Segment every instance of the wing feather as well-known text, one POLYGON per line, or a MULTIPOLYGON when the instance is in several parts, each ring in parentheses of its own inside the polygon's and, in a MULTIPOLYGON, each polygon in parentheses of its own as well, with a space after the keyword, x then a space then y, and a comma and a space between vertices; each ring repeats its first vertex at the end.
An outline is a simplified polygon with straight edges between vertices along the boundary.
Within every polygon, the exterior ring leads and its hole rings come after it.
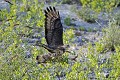
POLYGON ((52 6, 48 7, 47 7, 45 11, 44 9, 46 19, 45 17, 45 35, 46 41, 48 45, 49 46, 54 48, 55 47, 62 46, 63 44, 63 37, 62 39, 63 33, 63 27, 61 23, 60 16, 58 11, 56 11, 55 7, 50 7, 52 6))

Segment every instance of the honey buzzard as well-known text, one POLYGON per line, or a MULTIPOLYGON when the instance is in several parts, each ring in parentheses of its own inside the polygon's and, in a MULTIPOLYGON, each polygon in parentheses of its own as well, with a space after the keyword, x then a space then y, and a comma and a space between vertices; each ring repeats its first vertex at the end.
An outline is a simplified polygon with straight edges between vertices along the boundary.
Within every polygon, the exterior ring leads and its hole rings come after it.
MULTIPOLYGON (((59 12, 60 11, 56 11, 55 7, 50 7, 52 6, 48 7, 47 7, 45 11, 44 9, 45 15, 45 37, 47 44, 48 45, 43 44, 39 44, 39 42, 37 45, 41 46, 48 50, 50 53, 37 56, 36 59, 38 62, 39 63, 43 63, 54 58, 56 58, 60 56, 65 52, 67 52, 72 53, 66 49, 70 46, 68 45, 64 46, 63 41, 63 28, 60 17, 59 12)), ((68 59, 74 60, 79 56, 77 55, 78 56, 74 56, 68 59)))
MULTIPOLYGON (((36 56, 38 57, 36 59, 40 61, 38 62, 44 62, 49 59, 53 57, 56 57, 61 55, 65 52, 65 48, 66 48, 63 43, 63 28, 60 17, 59 12, 60 11, 56 11, 55 7, 50 7, 52 6, 48 7, 47 7, 45 11, 44 9, 45 15, 45 37, 47 44, 48 45, 42 44, 42 45, 40 44, 40 46, 44 47, 46 49, 51 53, 40 56, 36 56)), ((39 44, 39 43, 37 44, 38 46, 39 44)))

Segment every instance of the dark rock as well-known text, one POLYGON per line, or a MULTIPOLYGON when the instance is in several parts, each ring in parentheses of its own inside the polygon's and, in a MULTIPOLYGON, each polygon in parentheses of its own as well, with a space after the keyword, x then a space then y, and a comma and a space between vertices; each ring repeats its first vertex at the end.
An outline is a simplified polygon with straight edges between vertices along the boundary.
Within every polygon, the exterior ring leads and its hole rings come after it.
POLYGON ((95 78, 95 74, 96 73, 92 72, 88 74, 88 78, 94 80, 95 78))
POLYGON ((117 6, 118 8, 120 6, 120 2, 117 6))
POLYGON ((106 58, 102 58, 98 61, 98 65, 100 65, 106 62, 107 59, 106 58))
POLYGON ((109 73, 106 73, 105 76, 107 79, 109 77, 109 73))
POLYGON ((83 45, 82 38, 81 36, 77 37, 76 36, 74 43, 77 43, 77 46, 82 46, 83 45))
POLYGON ((27 39, 28 43, 34 43, 38 40, 34 39, 28 39, 28 41, 27 39))
POLYGON ((31 56, 31 55, 30 51, 27 51, 26 54, 25 58, 30 58, 31 56))
POLYGON ((109 74, 111 70, 111 68, 104 68, 102 69, 104 77, 108 78, 109 76, 109 74))
POLYGON ((75 35, 77 36, 81 36, 82 35, 80 31, 75 31, 75 35))

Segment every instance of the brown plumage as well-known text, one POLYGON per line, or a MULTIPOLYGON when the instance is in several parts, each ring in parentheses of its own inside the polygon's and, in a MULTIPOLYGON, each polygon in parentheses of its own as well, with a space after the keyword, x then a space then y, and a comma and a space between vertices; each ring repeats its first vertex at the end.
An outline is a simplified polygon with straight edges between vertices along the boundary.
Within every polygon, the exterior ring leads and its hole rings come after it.
POLYGON ((48 7, 46 8, 48 9, 44 10, 45 14, 45 18, 46 16, 45 21, 45 35, 46 41, 49 47, 52 48, 57 48, 61 46, 63 46, 63 37, 62 39, 63 33, 63 27, 61 23, 60 16, 58 11, 56 11, 55 7, 51 8, 53 7, 48 7))
MULTIPOLYGON (((56 11, 55 7, 50 7, 52 6, 48 7, 47 7, 45 11, 44 9, 45 15, 45 40, 46 38, 47 45, 39 43, 37 43, 37 45, 43 47, 49 51, 51 53, 40 55, 37 56, 36 59, 38 63, 45 63, 45 62, 53 59, 58 57, 62 55, 65 51, 71 53, 65 49, 69 47, 68 45, 66 46, 64 46, 63 41, 63 27, 61 21, 60 16, 58 11, 56 11)), ((74 59, 75 61, 76 55, 75 58, 72 58, 73 61, 74 59)))
POLYGON ((63 47, 63 28, 60 18, 59 12, 57 11, 56 11, 55 7, 50 7, 52 6, 48 7, 47 7, 45 11, 44 9, 45 15, 45 40, 46 38, 47 45, 43 44, 37 43, 37 45, 41 46, 48 50, 50 52, 49 54, 45 54, 41 56, 42 55, 37 56, 36 60, 39 62, 37 63, 39 63, 43 62, 42 63, 47 61, 48 60, 52 59, 53 57, 55 58, 62 55, 65 51, 65 47, 63 47))
POLYGON ((44 9, 45 15, 45 37, 47 44, 48 45, 43 44, 39 45, 41 46, 48 50, 50 53, 58 53, 60 49, 60 53, 62 50, 63 54, 65 51, 65 47, 63 45, 63 28, 60 18, 59 12, 57 11, 56 11, 55 7, 50 7, 52 6, 48 7, 47 7, 45 11, 44 9))

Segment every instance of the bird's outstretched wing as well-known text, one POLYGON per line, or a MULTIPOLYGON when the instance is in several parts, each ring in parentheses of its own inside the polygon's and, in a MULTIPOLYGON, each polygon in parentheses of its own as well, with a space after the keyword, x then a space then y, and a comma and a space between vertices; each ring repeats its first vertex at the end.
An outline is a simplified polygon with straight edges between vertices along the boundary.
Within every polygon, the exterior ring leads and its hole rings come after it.
POLYGON ((48 46, 53 48, 57 48, 58 46, 62 46, 63 44, 63 37, 62 39, 63 33, 63 27, 61 23, 60 16, 58 11, 56 11, 55 7, 50 7, 52 6, 48 7, 47 7, 45 11, 44 9, 46 19, 45 17, 45 36, 48 46))

